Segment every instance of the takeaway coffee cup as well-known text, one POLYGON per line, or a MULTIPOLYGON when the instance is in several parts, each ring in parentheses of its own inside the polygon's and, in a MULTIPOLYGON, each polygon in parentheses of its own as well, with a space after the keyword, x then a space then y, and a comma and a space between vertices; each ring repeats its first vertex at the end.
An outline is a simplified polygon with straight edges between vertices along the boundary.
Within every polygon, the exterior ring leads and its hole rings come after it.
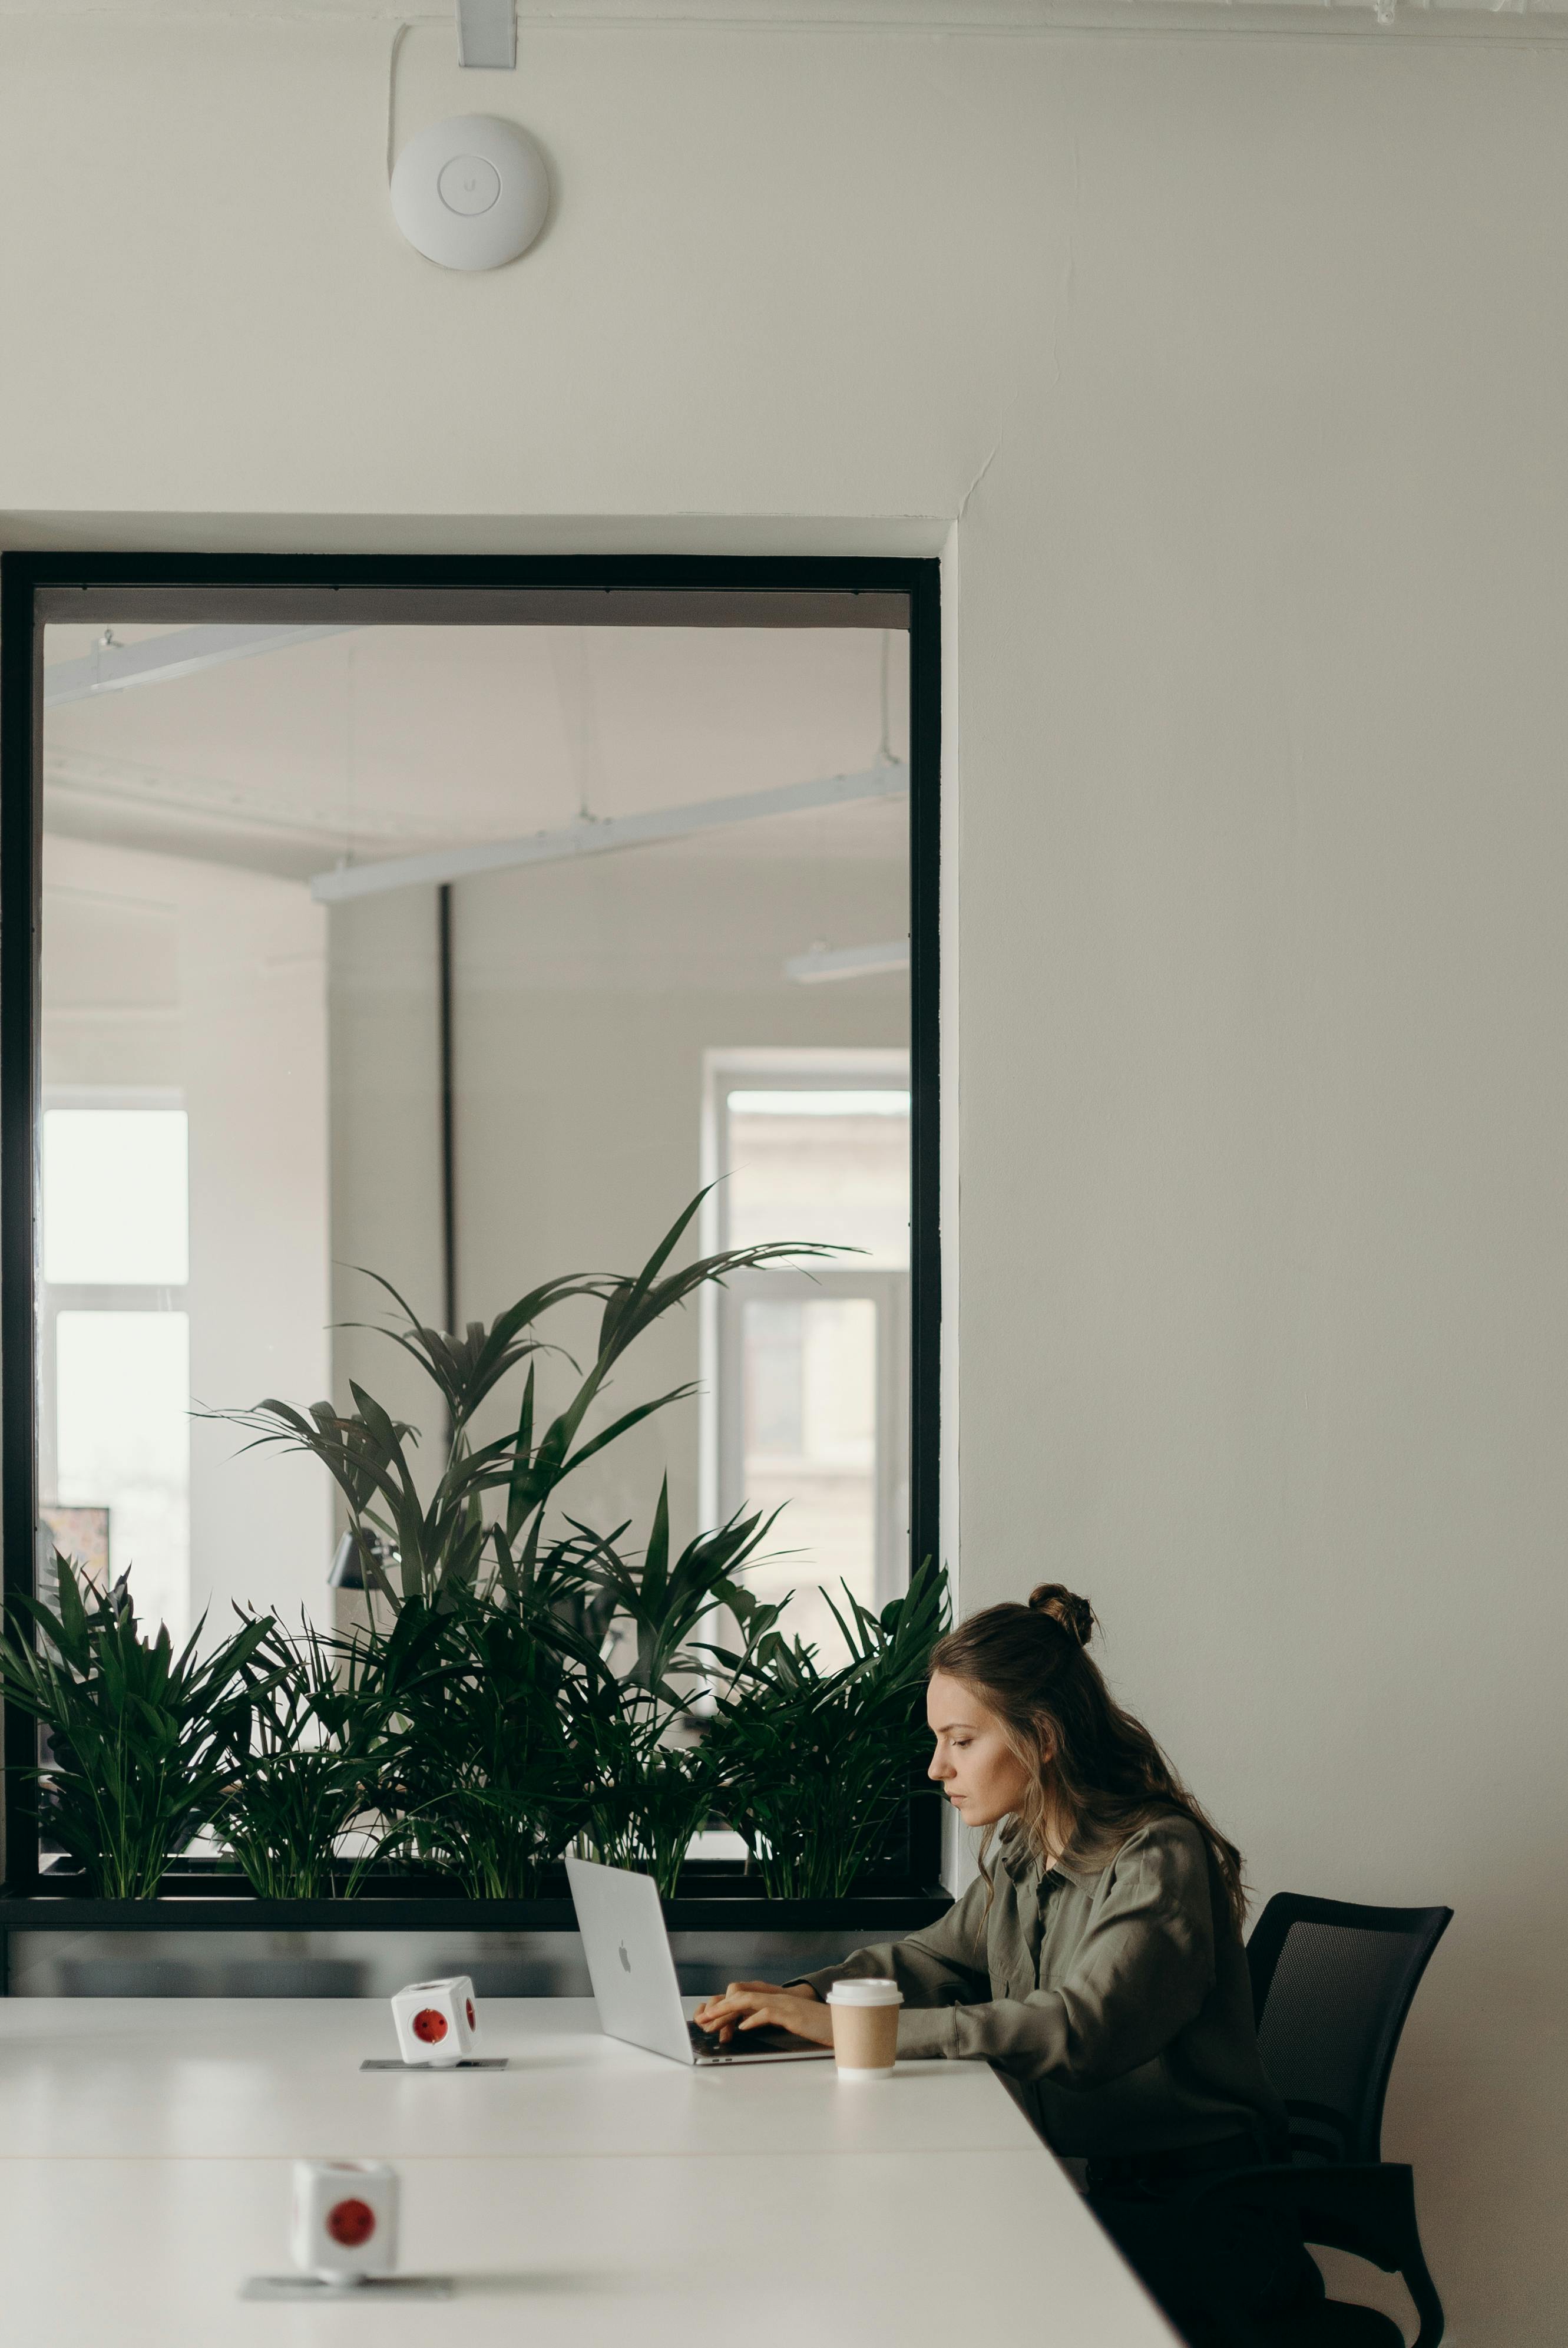
POLYGON ((826 1995, 832 2016, 834 2049, 838 2077, 845 2081, 886 2079, 894 2075, 901 1993, 894 1982, 885 1979, 853 1979, 835 1982, 826 1995))

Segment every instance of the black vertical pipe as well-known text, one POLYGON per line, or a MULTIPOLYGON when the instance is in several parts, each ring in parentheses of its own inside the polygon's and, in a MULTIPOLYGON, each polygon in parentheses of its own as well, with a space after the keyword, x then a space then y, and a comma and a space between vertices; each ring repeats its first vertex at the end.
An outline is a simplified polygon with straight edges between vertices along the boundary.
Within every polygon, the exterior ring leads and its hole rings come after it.
POLYGON ((454 1004, 451 883, 442 883, 437 890, 441 1121, 441 1198, 444 1291, 444 1326, 450 1335, 457 1333, 457 1286, 455 1145, 454 1004))

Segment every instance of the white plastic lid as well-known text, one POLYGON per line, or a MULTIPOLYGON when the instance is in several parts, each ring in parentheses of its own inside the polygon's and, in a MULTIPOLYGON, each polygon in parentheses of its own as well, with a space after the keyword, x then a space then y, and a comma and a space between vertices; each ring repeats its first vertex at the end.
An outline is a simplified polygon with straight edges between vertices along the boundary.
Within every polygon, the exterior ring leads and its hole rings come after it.
POLYGON ((827 2003, 863 2006, 902 2005, 902 1993, 894 1981, 881 1978, 839 1980, 831 1985, 827 1998, 827 2003))

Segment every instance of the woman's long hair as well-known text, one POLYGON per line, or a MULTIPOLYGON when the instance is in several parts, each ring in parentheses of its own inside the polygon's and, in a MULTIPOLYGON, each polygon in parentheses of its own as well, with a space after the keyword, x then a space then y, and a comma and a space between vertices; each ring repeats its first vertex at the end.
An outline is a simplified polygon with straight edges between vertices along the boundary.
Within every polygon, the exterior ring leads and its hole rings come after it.
MULTIPOLYGON (((1027 1604, 1002 1603, 973 1615, 937 1644, 928 1669, 971 1685, 997 1718, 1030 1779, 1017 1824, 1040 1864, 1125 1838, 1138 1827, 1173 1814, 1188 1818, 1202 1835, 1222 1881, 1231 1920, 1239 1934, 1246 1914, 1241 1856, 1186 1789, 1147 1728, 1116 1703, 1086 1650, 1097 1620, 1088 1601, 1058 1584, 1037 1587, 1027 1604)), ((982 1868, 992 1831, 988 1828, 981 1849, 982 1868)))

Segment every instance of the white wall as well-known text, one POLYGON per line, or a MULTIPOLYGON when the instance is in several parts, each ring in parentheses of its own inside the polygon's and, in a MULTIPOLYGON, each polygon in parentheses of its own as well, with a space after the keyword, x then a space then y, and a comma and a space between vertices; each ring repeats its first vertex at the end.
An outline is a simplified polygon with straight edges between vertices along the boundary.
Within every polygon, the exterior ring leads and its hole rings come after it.
POLYGON ((547 146, 559 201, 537 253, 496 279, 440 276, 397 242, 382 185, 388 23, 67 21, 0 25, 0 500, 14 543, 948 546, 952 1077, 963 1098, 954 1319, 965 1601, 1014 1593, 1046 1567, 1097 1600, 1116 1677, 1248 1850, 1254 1883, 1458 1908, 1407 2035, 1386 2141, 1416 2160, 1424 2225, 1459 2347, 1547 2348, 1562 2333, 1563 1803, 1568 1245, 1563 1207, 1564 571, 1568 55, 1555 39, 1302 32, 920 30, 529 23, 516 80, 456 75, 446 26, 417 26, 403 47, 399 129, 476 105, 520 115, 547 146))
MULTIPOLYGON (((45 848, 45 1083, 174 1086, 189 1115, 190 1389, 195 1410, 248 1407, 268 1395, 309 1402, 329 1392, 325 916, 301 883, 72 839, 48 838, 45 848), (165 986, 150 986, 145 939, 125 924, 127 912, 169 922, 174 942, 165 986)), ((333 1534, 329 1482, 314 1464, 270 1449, 251 1451, 243 1430, 196 1415, 191 1420, 189 1611, 182 1591, 169 1607, 171 1628, 181 1637, 205 1611, 215 1634, 233 1629, 231 1601, 278 1608, 286 1620, 321 1608, 333 1534)))

